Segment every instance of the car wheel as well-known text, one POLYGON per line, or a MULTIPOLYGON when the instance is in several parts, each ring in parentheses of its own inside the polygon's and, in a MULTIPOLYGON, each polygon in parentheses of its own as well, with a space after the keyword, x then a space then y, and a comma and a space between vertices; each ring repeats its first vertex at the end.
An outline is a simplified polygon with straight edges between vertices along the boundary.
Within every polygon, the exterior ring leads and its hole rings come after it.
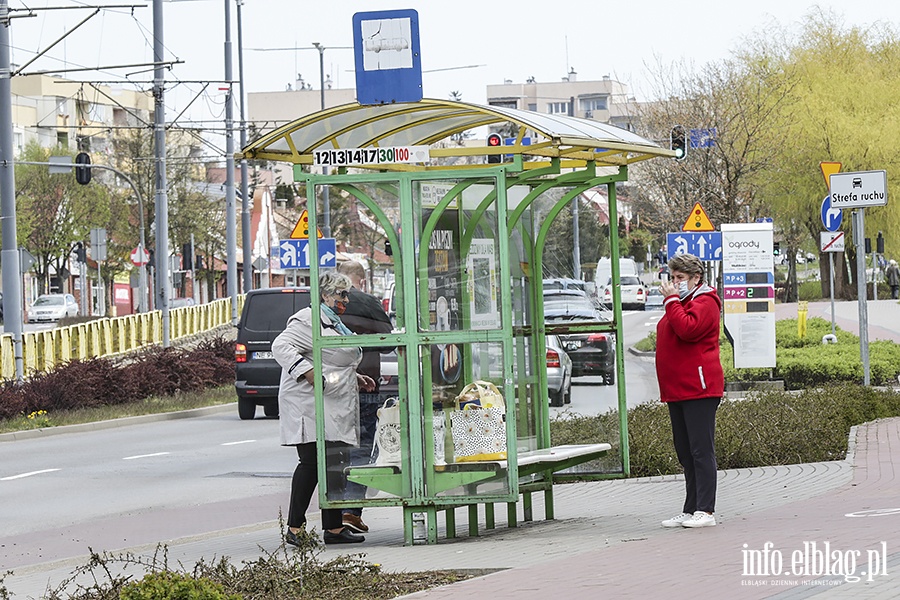
POLYGON ((254 400, 247 398, 239 397, 238 402, 238 409, 240 420, 250 420, 254 419, 256 411, 256 404, 254 400))
POLYGON ((564 403, 562 391, 557 392, 550 390, 549 393, 549 403, 551 407, 562 407, 564 403))
POLYGON ((279 417, 279 406, 277 400, 272 400, 264 404, 264 412, 267 417, 279 417))

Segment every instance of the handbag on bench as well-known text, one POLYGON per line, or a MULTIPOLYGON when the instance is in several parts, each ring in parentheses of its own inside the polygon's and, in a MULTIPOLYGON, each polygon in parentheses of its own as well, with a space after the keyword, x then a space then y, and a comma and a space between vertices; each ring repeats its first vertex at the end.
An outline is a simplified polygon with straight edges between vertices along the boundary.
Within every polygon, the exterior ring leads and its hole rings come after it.
POLYGON ((455 407, 450 413, 450 426, 454 449, 454 462, 469 462, 507 460, 506 413, 505 404, 502 394, 494 383, 478 380, 467 385, 455 399, 455 407))

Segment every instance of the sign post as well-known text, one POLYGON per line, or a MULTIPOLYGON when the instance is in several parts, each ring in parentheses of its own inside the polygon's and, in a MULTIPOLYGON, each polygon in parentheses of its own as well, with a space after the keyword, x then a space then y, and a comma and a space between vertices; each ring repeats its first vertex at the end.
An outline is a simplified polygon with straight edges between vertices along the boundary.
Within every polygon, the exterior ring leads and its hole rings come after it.
POLYGON ((820 251, 828 254, 829 258, 831 315, 831 336, 830 341, 836 344, 835 325, 834 285, 834 253, 839 252, 843 252, 845 247, 844 232, 830 232, 820 232, 820 251))
POLYGON ((865 254, 864 247, 865 234, 864 225, 864 208, 868 206, 885 206, 887 202, 887 181, 886 170, 855 172, 833 173, 829 176, 830 194, 833 207, 841 209, 853 209, 853 239, 856 249, 858 305, 859 305, 859 334, 861 358, 863 365, 863 373, 864 385, 870 385, 870 373, 868 337, 865 254))

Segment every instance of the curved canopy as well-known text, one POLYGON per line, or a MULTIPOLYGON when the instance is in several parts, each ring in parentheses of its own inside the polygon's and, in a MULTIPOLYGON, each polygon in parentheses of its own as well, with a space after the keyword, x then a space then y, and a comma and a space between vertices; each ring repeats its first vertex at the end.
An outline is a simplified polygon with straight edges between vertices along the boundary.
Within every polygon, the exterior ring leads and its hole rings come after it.
MULTIPOLYGON (((496 154, 519 154, 537 157, 569 159, 584 163, 594 160, 597 165, 619 166, 657 156, 672 157, 674 152, 628 131, 592 120, 499 107, 432 99, 417 102, 366 106, 355 103, 335 107, 302 117, 271 132, 245 147, 240 155, 244 158, 283 161, 298 164, 312 164, 314 150, 351 148, 414 146, 431 146, 458 134, 477 127, 512 124, 518 127, 519 134, 515 144, 494 149, 496 154), (520 145, 525 135, 531 138, 529 146, 520 145)), ((431 158, 492 153, 486 147, 450 146, 430 148, 431 158)))

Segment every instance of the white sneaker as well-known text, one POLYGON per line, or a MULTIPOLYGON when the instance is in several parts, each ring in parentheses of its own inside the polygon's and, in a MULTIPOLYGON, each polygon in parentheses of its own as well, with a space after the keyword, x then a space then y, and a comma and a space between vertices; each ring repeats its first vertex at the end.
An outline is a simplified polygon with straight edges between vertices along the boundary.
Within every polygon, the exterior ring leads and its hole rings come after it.
POLYGON ((693 517, 693 515, 689 513, 682 513, 669 519, 661 521, 661 524, 663 527, 670 528, 680 527, 685 522, 693 517))
POLYGON ((684 527, 694 528, 703 527, 709 527, 716 526, 716 520, 714 514, 709 513, 702 511, 696 511, 689 519, 685 520, 680 524, 684 527))

